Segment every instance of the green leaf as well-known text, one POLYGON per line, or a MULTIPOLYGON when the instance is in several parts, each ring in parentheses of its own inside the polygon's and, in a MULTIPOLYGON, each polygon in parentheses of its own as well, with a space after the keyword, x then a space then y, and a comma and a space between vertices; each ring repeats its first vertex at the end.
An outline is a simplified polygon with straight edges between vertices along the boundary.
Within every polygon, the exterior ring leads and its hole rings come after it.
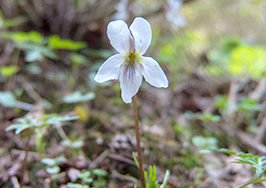
POLYGON ((254 100, 247 98, 242 98, 240 103, 238 105, 238 107, 237 105, 239 111, 260 111, 262 108, 260 104, 258 104, 258 102, 254 100))
POLYGON ((57 166, 53 166, 55 167, 50 167, 46 168, 47 173, 52 174, 56 174, 60 172, 60 168, 57 166))
POLYGON ((16 99, 12 92, 8 91, 3 91, 5 92, 0 92, 0 102, 3 106, 8 107, 15 107, 16 103, 16 99))
POLYGON ((11 125, 5 129, 5 131, 9 131, 15 129, 15 134, 18 134, 24 130, 32 126, 28 124, 13 124, 11 125))
POLYGON ((204 153, 204 150, 209 149, 216 149, 218 144, 218 140, 216 138, 212 137, 206 137, 198 136, 194 136, 192 139, 192 143, 196 146, 201 150, 203 150, 204 153))
POLYGON ((42 54, 41 55, 41 51, 37 50, 33 50, 35 51, 30 51, 26 52, 25 61, 29 62, 42 61, 43 61, 44 58, 42 54))
POLYGON ((43 42, 43 36, 39 33, 35 31, 32 31, 27 33, 23 32, 3 32, 1 35, 2 38, 9 38, 13 40, 14 42, 19 43, 31 42, 37 44, 42 44, 43 42))
POLYGON ((83 185, 76 183, 67 183, 67 187, 70 188, 89 188, 89 186, 87 185, 83 185))
POLYGON ((217 115, 213 115, 208 113, 203 113, 205 114, 197 114, 197 116, 196 116, 199 120, 203 121, 207 121, 218 122, 221 120, 221 117, 217 115))
POLYGON ((71 146, 71 141, 69 140, 63 140, 59 143, 64 146, 69 147, 71 146))
POLYGON ((55 159, 57 164, 59 164, 66 159, 63 157, 59 157, 55 159))
POLYGON ((225 148, 220 148, 222 149, 212 149, 215 151, 222 152, 228 154, 234 155, 238 154, 236 153, 235 152, 225 148))
POLYGON ((76 91, 72 93, 73 94, 68 95, 63 98, 64 102, 69 103, 75 103, 85 101, 87 101, 91 100, 95 98, 95 93, 93 92, 89 92, 83 95, 82 95, 80 91, 76 91))
POLYGON ((105 170, 99 169, 95 169, 91 172, 95 175, 100 176, 102 177, 107 176, 107 172, 105 170))
POLYGON ((14 120, 17 122, 19 122, 23 124, 23 123, 26 124, 30 124, 31 122, 31 120, 29 118, 25 117, 23 118, 19 118, 14 120))
POLYGON ((104 59, 108 58, 114 54, 108 50, 103 50, 87 49, 83 49, 81 50, 82 54, 93 57, 104 58, 104 59))
POLYGON ((49 37, 48 38, 48 42, 47 40, 48 46, 52 49, 60 49, 77 50, 83 48, 85 48, 87 46, 85 42, 75 42, 71 40, 67 40, 59 39, 61 38, 57 35, 53 35, 49 37))
POLYGON ((220 49, 213 50, 208 54, 213 63, 207 66, 206 69, 207 73, 217 76, 224 76, 228 75, 237 76, 242 76, 249 75, 254 78, 261 78, 265 75, 266 67, 265 61, 266 57, 265 48, 258 46, 253 46, 245 44, 239 40, 233 39, 227 41, 222 45, 220 49))
POLYGON ((72 148, 79 148, 83 147, 84 143, 83 141, 75 141, 73 142, 72 143, 72 148))
POLYGON ((26 67, 26 69, 29 73, 37 75, 42 73, 42 70, 40 66, 36 64, 30 63, 32 64, 28 64, 26 67))
POLYGON ((247 153, 239 152, 241 153, 237 153, 236 156, 238 156, 242 158, 253 158, 253 155, 251 153, 247 153))
POLYGON ((91 174, 91 172, 90 171, 86 171, 82 173, 80 173, 78 174, 78 178, 82 179, 87 178, 89 178, 91 174))
POLYGON ((135 162, 137 166, 137 168, 139 168, 139 164, 138 160, 134 154, 134 152, 132 152, 132 155, 135 162))
POLYGON ((70 55, 70 59, 73 63, 78 64, 84 64, 88 61, 86 57, 80 54, 75 53, 71 53, 70 55))
POLYGON ((93 179, 91 178, 87 178, 89 179, 85 179, 85 182, 89 184, 92 183, 93 183, 93 179))
POLYGON ((158 181, 156 179, 156 167, 155 165, 153 166, 149 166, 149 179, 150 179, 149 183, 147 183, 149 188, 158 188, 158 181))
POLYGON ((101 179, 97 181, 93 181, 93 186, 98 188, 103 187, 105 186, 107 182, 105 181, 107 180, 101 179))
POLYGON ((44 158, 40 161, 43 163, 49 166, 53 166, 57 164, 55 159, 49 158, 44 158))
POLYGON ((2 25, 0 25, 0 28, 4 27, 6 28, 13 27, 19 25, 28 21, 28 18, 24 16, 18 16, 20 17, 16 17, 12 19, 6 19, 4 20, 2 25))
POLYGON ((51 125, 53 124, 57 124, 64 121, 70 121, 75 120, 80 118, 77 116, 70 116, 66 115, 68 116, 62 116, 52 117, 47 119, 46 122, 51 125))
POLYGON ((83 185, 76 183, 67 183, 67 187, 70 188, 89 188, 89 186, 87 185, 83 185))
POLYGON ((171 171, 167 170, 164 177, 163 184, 159 187, 161 188, 165 188, 167 186, 167 182, 170 176, 170 172, 171 171))
POLYGON ((42 102, 44 106, 44 108, 49 110, 52 109, 53 106, 52 103, 51 103, 45 99, 42 99, 42 102))
POLYGON ((16 66, 4 66, 0 68, 0 73, 5 77, 10 77, 15 74, 20 70, 20 68, 16 66))
POLYGON ((17 43, 15 46, 18 48, 25 50, 26 50, 27 53, 26 54, 25 61, 34 61, 34 57, 36 61, 37 60, 39 59, 37 57, 41 55, 57 60, 58 59, 57 54, 50 49, 46 46, 40 45, 42 44, 28 43, 17 43), (28 53, 34 53, 29 55, 31 56, 27 56, 28 53), (33 54, 36 53, 35 55, 33 54), (39 55, 36 55, 37 54, 39 55))

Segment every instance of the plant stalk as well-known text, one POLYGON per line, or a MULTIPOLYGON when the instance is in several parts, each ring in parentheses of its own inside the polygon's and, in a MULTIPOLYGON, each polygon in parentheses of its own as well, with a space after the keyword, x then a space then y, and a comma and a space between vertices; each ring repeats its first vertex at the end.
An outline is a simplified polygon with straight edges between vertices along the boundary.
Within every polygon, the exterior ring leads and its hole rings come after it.
POLYGON ((262 182, 265 180, 263 179, 262 178, 264 173, 262 173, 258 178, 254 177, 251 179, 236 187, 237 188, 242 188, 247 186, 248 185, 256 183, 262 182))
POLYGON ((25 156, 23 161, 22 176, 20 184, 20 187, 23 188, 23 187, 25 183, 27 167, 27 158, 29 149, 30 135, 27 139, 25 149, 25 156))
POLYGON ((133 105, 134 111, 135 127, 136 135, 137 149, 138 157, 139 167, 139 171, 141 186, 143 188, 145 188, 145 181, 143 169, 142 162, 141 148, 140 143, 140 137, 139 128, 138 113, 136 97, 136 96, 137 95, 133 96, 133 105))

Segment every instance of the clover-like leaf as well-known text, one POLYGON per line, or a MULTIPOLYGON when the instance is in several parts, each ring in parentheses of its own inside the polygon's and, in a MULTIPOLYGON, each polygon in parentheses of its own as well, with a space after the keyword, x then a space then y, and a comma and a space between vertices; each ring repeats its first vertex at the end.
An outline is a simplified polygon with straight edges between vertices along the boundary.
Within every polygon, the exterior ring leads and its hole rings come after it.
POLYGON ((200 149, 200 153, 209 153, 211 152, 210 149, 216 149, 218 144, 218 140, 216 138, 212 137, 206 137, 198 136, 194 136, 192 139, 192 143, 200 149))
POLYGON ((59 143, 64 146, 69 147, 71 146, 71 141, 69 140, 63 140, 59 143))
POLYGON ((85 93, 87 94, 82 95, 80 91, 76 91, 72 93, 73 94, 68 95, 63 98, 64 102, 69 103, 75 103, 84 101, 88 101, 94 99, 95 97, 95 93, 91 92, 85 93))
POLYGON ((3 106, 8 107, 14 107, 16 104, 16 99, 13 93, 9 91, 3 91, 5 92, 0 92, 0 102, 3 106))
POLYGON ((54 167, 50 167, 46 168, 47 173, 52 174, 56 174, 60 172, 60 168, 57 166, 52 166, 54 167))
POLYGON ((78 178, 82 179, 87 178, 89 178, 91 174, 91 172, 90 171, 86 171, 82 173, 80 173, 78 174, 78 178))
POLYGON ((85 182, 89 184, 93 182, 93 179, 91 178, 87 178, 89 179, 85 179, 85 182))
POLYGON ((83 147, 84 143, 84 142, 80 140, 81 141, 76 141, 72 142, 72 146, 71 144, 72 148, 79 148, 83 147))
POLYGON ((42 54, 41 55, 41 51, 37 50, 33 50, 35 51, 30 51, 26 52, 25 61, 28 62, 43 61, 44 58, 42 54))
POLYGON ((49 158, 44 158, 40 161, 43 163, 49 166, 53 166, 57 164, 55 159, 49 158))
POLYGON ((95 175, 100 176, 102 177, 107 175, 107 172, 105 170, 99 169, 95 169, 91 172, 95 175))
POLYGON ((77 183, 73 183, 69 182, 68 184, 67 182, 67 187, 70 188, 89 188, 89 186, 87 185, 82 185, 77 183))

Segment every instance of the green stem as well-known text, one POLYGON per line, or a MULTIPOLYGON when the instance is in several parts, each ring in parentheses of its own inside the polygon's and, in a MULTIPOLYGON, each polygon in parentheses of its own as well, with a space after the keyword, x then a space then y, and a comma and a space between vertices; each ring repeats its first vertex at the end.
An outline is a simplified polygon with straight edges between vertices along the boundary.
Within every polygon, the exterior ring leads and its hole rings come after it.
POLYGON ((237 188, 242 188, 246 186, 254 183, 258 183, 264 181, 265 181, 265 179, 261 179, 263 175, 262 173, 262 175, 258 177, 259 178, 254 177, 246 182, 245 182, 242 184, 236 187, 237 188))
POLYGON ((66 140, 71 141, 67 136, 62 128, 61 123, 57 125, 56 124, 56 128, 60 136, 63 140, 66 140))
POLYGON ((141 150, 140 141, 139 125, 138 118, 138 114, 137 105, 136 96, 137 95, 133 96, 133 103, 134 113, 135 125, 136 137, 137 147, 138 157, 139 167, 139 171, 141 186, 143 188, 145 188, 145 181, 143 169, 142 162, 141 150))

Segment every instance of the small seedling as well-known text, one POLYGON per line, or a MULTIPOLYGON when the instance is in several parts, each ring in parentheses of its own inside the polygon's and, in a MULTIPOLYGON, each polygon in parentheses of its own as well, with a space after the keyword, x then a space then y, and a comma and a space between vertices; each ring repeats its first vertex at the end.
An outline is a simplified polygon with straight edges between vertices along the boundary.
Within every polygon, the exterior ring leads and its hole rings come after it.
MULTIPOLYGON (((163 182, 159 187, 159 184, 157 180, 156 170, 156 166, 154 164, 153 166, 149 166, 149 173, 144 170, 142 171, 144 171, 145 183, 146 188, 165 188, 167 184, 167 182, 170 176, 170 171, 168 170, 166 171, 163 182), (148 180, 148 175, 149 177, 149 183, 148 180)), ((139 164, 137 159, 134 154, 133 152, 132 154, 133 158, 138 168, 139 168, 139 164)))
POLYGON ((90 188, 89 184, 90 185, 93 184, 93 187, 98 188, 103 187, 105 186, 107 182, 106 179, 105 179, 108 174, 107 172, 101 169, 94 169, 91 171, 86 171, 79 174, 78 175, 78 179, 82 180, 81 181, 81 183, 70 183, 72 182, 67 183, 67 187, 70 188, 90 188), (93 176, 94 174, 94 178, 93 176))
POLYGON ((240 157, 240 159, 235 159, 237 160, 230 162, 232 163, 247 164, 251 165, 254 171, 254 175, 251 179, 236 187, 237 188, 241 188, 251 184, 257 183, 264 182, 266 181, 266 179, 263 179, 263 176, 266 169, 266 156, 258 157, 260 156, 253 156, 253 154, 249 153, 242 153, 244 152, 237 153, 228 149, 222 148, 223 149, 214 150, 212 151, 217 151, 232 155, 240 157))
POLYGON ((55 159, 49 158, 43 158, 41 161, 42 163, 47 165, 46 168, 46 172, 49 174, 58 174, 60 171, 60 169, 58 165, 60 164, 63 159, 64 158, 60 157, 55 159))

